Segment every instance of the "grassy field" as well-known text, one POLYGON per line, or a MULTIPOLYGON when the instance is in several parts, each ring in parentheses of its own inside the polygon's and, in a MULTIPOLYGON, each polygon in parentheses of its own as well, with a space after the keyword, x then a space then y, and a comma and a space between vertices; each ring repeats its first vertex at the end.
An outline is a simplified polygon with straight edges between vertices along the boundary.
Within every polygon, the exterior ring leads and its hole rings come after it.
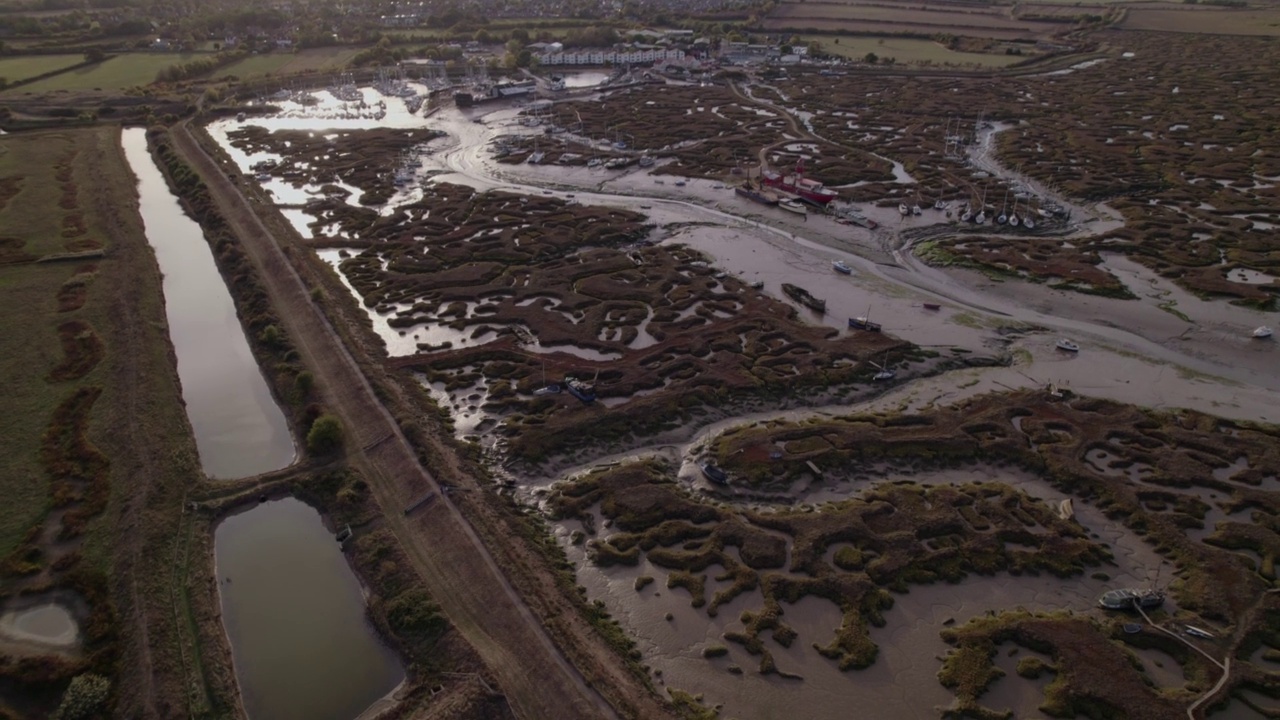
POLYGON ((816 2, 779 4, 760 24, 771 31, 786 29, 857 33, 944 33, 954 35, 1008 39, 1049 35, 1063 29, 1062 24, 1015 17, 1003 7, 942 4, 897 4, 881 0, 877 2, 827 0, 816 2))
POLYGON ((14 82, 70 66, 83 61, 83 56, 78 54, 65 54, 61 55, 43 55, 19 57, 12 57, 0 59, 0 78, 8 82, 14 82))
POLYGON ((96 65, 62 74, 25 86, 8 91, 8 93, 39 93, 62 90, 72 91, 95 90, 114 91, 152 83, 160 71, 170 66, 209 56, 204 53, 130 53, 117 56, 96 65))
POLYGON ((1150 7, 1138 6, 1128 9, 1126 17, 1120 25, 1121 29, 1231 35, 1280 36, 1280 8, 1251 9, 1241 9, 1200 6, 1194 7, 1159 5, 1150 7))
MULTIPOLYGON (((0 596, 62 588, 78 594, 88 610, 80 616, 81 640, 93 671, 112 679, 120 716, 144 716, 144 704, 164 703, 176 714, 185 715, 183 642, 181 596, 173 589, 173 538, 183 520, 183 492, 201 474, 170 355, 160 275, 137 212, 136 183, 118 144, 119 127, 103 126, 0 136, 0 226, 23 241, 1 243, 0 287, 7 301, 0 305, 0 323, 6 338, 0 365, 6 399, 0 434, 0 596), (106 257, 43 263, 30 259, 91 240, 107 252, 106 257)), ((0 666, 0 717, 49 718, 63 688, 59 673, 82 671, 68 665, 38 691, 13 682, 0 666)))
POLYGON ((1003 67, 1028 58, 1024 56, 998 54, 955 52, 933 41, 904 38, 878 38, 874 37, 805 35, 801 36, 802 42, 818 41, 825 52, 859 60, 871 52, 881 58, 894 57, 897 64, 936 65, 979 65, 993 67, 1003 67))
POLYGON ((247 79, 275 75, 284 75, 318 71, 331 71, 336 72, 346 67, 350 60, 364 48, 340 47, 303 50, 296 53, 274 53, 251 56, 217 71, 214 76, 234 75, 242 79, 247 79))

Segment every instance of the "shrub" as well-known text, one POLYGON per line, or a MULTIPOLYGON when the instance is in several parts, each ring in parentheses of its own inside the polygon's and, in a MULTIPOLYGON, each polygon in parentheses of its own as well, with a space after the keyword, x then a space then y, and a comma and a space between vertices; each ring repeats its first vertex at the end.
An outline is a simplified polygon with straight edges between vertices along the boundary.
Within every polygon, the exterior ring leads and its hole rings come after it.
POLYGON ((307 435, 307 447, 309 452, 314 455, 324 455, 336 450, 341 446, 343 439, 342 427, 340 421, 333 415, 327 413, 319 416, 312 425, 307 435))
POLYGON ((95 674, 82 674, 72 679, 63 698, 62 702, 53 716, 53 720, 77 720, 94 716, 107 699, 111 683, 105 678, 95 674))

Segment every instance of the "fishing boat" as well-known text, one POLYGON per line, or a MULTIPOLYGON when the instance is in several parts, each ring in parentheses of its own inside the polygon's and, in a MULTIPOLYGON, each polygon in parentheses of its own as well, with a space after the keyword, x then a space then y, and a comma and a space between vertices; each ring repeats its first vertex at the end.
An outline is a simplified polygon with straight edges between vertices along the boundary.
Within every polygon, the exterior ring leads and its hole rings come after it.
POLYGON ((1068 339, 1063 338, 1058 340, 1055 345, 1056 348, 1063 351, 1073 353, 1077 353, 1080 349, 1079 345, 1068 339))
POLYGON ((1251 337, 1255 339, 1267 339, 1273 337, 1273 330, 1267 326, 1260 326, 1251 333, 1251 337))
POLYGON ((835 260, 832 264, 833 269, 837 272, 843 274, 848 275, 852 274, 852 268, 843 261, 839 260, 835 260))
POLYGON ((794 199, 786 199, 778 202, 778 207, 784 210, 801 215, 807 215, 807 209, 805 205, 799 201, 794 199))
POLYGON ((1164 592, 1154 588, 1146 590, 1124 588, 1106 592, 1099 598, 1098 605, 1104 609, 1111 610, 1131 610, 1139 608, 1146 609, 1156 608, 1162 605, 1165 599, 1164 592))
POLYGON ((750 186, 740 186, 735 188, 735 193, 752 201, 767 205, 775 205, 779 204, 779 198, 775 193, 750 186))
POLYGON ((1215 635, 1207 630, 1191 625, 1185 625, 1184 628, 1185 633, 1194 637, 1205 639, 1214 639, 1215 635))
POLYGON ((724 485, 728 485, 728 477, 725 471, 707 460, 700 464, 700 469, 704 477, 711 482, 717 484, 724 485))
MULTIPOLYGON (((876 367, 878 371, 873 377, 873 381, 880 382, 891 380, 897 376, 895 372, 888 368, 886 364, 877 363, 873 361, 870 364, 874 367, 876 367)), ((885 359, 887 363, 887 354, 885 359)))
POLYGON ((565 381, 565 389, 576 398, 585 404, 592 404, 596 399, 594 385, 567 375, 565 381))
POLYGON ((937 303, 931 303, 925 302, 927 303, 923 303, 923 308, 929 310, 936 311, 941 309, 941 305, 937 303))
POLYGON ((803 174, 803 158, 798 160, 793 175, 785 176, 777 172, 767 170, 761 173, 762 185, 772 187, 822 205, 829 203, 837 197, 837 193, 826 189, 821 182, 805 178, 803 174))
POLYGON ((870 321, 869 317, 870 313, 870 308, 866 315, 848 319, 848 325, 850 328, 872 332, 881 332, 882 328, 880 324, 870 321))
POLYGON ((783 283, 781 287, 784 293, 793 300, 819 313, 825 313, 826 307, 826 301, 815 297, 806 290, 797 286, 787 283, 783 283))

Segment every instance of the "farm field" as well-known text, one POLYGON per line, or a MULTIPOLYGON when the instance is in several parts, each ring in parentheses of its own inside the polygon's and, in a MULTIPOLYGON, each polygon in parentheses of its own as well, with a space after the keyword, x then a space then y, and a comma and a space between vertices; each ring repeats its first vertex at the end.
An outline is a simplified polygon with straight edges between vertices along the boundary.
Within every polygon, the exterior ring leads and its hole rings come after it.
POLYGON ((978 53, 953 51, 933 41, 907 38, 890 38, 845 36, 837 37, 818 35, 802 35, 801 40, 805 43, 816 41, 820 43, 824 52, 854 59, 860 59, 872 52, 880 58, 894 58, 896 64, 951 65, 976 65, 992 67, 1003 67, 1028 59, 1028 55, 1006 55, 1002 53, 978 53))
MULTIPOLYGON (((180 522, 183 487, 200 474, 169 350, 159 273, 136 210, 135 182, 119 146, 119 128, 107 126, 0 137, 0 224, 31 240, 7 239, 0 250, 0 285, 9 300, 0 311, 8 342, 1 364, 8 402, 0 427, 0 487, 6 500, 0 512, 0 604, 48 602, 52 598, 74 598, 72 617, 79 630, 78 642, 59 654, 77 662, 50 664, 49 681, 35 688, 10 682, 22 667, 0 659, 0 716, 21 718, 50 717, 71 675, 90 671, 119 688, 119 709, 127 714, 137 707, 139 690, 150 683, 161 695, 180 702, 181 668, 176 649, 184 630, 175 625, 172 540, 180 522), (107 256, 38 263, 34 258, 71 250, 107 250, 107 256), (141 617, 149 629, 145 638, 118 624, 119 617, 141 617), (127 532, 114 523, 127 505, 132 510, 127 532), (134 668, 150 668, 154 661, 146 682, 132 675, 134 668)), ((0 637, 0 656, 12 650, 0 637)))
POLYGON ((63 55, 44 55, 20 57, 12 57, 0 59, 0 78, 11 83, 70 66, 82 62, 83 56, 76 54, 65 54, 63 55))
POLYGON ((39 93, 63 90, 72 91, 95 90, 116 91, 135 86, 151 84, 156 78, 157 73, 170 66, 187 62, 205 56, 199 53, 132 53, 116 56, 99 64, 59 75, 28 85, 8 91, 10 94, 23 93, 39 93))
POLYGON ((220 77, 231 75, 244 79, 276 75, 286 75, 320 71, 338 71, 345 67, 349 62, 362 48, 337 47, 305 50, 295 53, 272 53, 251 56, 216 71, 215 76, 220 77))
POLYGON ((901 5, 890 3, 818 2, 801 4, 793 3, 780 4, 761 24, 767 29, 785 29, 860 32, 932 32, 1007 39, 1046 36, 1065 29, 1062 23, 1017 19, 1003 9, 973 8, 969 6, 929 5, 901 5))
POLYGON ((1125 19, 1118 27, 1125 30, 1138 30, 1230 35, 1280 36, 1280 8, 1259 8, 1239 9, 1200 7, 1191 8, 1180 5, 1154 5, 1149 6, 1136 6, 1128 10, 1125 19))

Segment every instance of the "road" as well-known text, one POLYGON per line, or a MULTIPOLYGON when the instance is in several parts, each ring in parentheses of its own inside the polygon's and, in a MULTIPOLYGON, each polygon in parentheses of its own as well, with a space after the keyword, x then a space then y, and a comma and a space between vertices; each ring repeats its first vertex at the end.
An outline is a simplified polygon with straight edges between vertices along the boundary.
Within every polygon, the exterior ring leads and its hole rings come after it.
POLYGON ((253 263, 283 326, 316 380, 328 408, 342 420, 351 463, 363 471, 383 511, 388 529, 394 532, 429 592, 493 672, 517 717, 565 719, 617 717, 613 709, 560 654, 544 628, 518 596, 472 528, 419 461, 416 454, 321 311, 312 303, 308 288, 288 260, 284 250, 215 160, 203 150, 185 123, 174 127, 172 134, 176 148, 209 185, 211 195, 253 263), (441 498, 406 516, 403 511, 409 503, 431 491, 441 498))

